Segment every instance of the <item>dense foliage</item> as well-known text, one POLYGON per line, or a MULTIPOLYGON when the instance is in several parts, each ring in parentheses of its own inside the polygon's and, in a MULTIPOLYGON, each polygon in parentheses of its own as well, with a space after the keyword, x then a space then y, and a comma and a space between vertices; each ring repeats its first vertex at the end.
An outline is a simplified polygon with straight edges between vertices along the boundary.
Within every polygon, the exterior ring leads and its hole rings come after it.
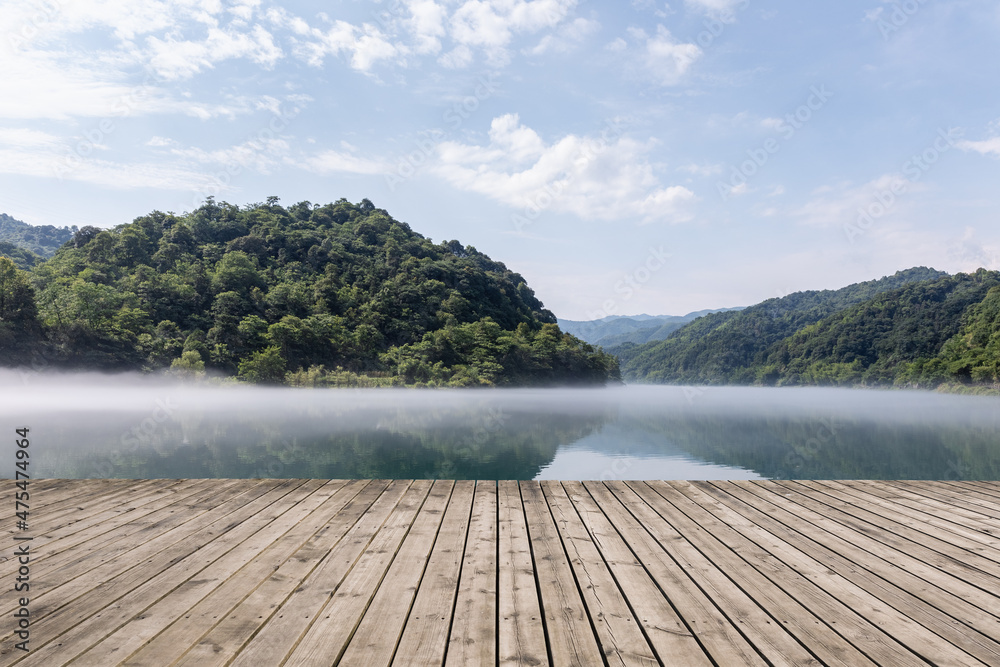
POLYGON ((1000 273, 983 270, 954 276, 918 267, 875 281, 861 283, 836 291, 796 293, 780 299, 772 299, 738 312, 719 313, 695 320, 659 343, 620 346, 611 350, 619 356, 626 379, 654 382, 716 384, 884 386, 937 387, 946 383, 959 386, 994 385, 1000 381, 1000 273))
MULTIPOLYGON (((950 342, 962 328, 963 318, 972 313, 1000 283, 1000 273, 981 270, 974 274, 961 274, 913 284, 888 292, 838 313, 802 330, 772 347, 765 362, 751 369, 763 383, 791 384, 935 386, 946 380, 966 382, 972 380, 972 368, 981 366, 986 360, 972 360, 969 347, 950 342), (947 345, 948 361, 941 360, 947 345)), ((992 367, 977 370, 977 381, 996 382, 996 356, 992 367)), ((1000 332, 992 320, 994 335, 1000 332)), ((985 327, 974 326, 981 334, 985 327)), ((985 341, 977 333, 974 340, 985 341)))
MULTIPOLYGON (((5 214, 0 213, 0 243, 8 243, 28 251, 43 258, 49 258, 78 231, 76 227, 57 227, 50 225, 30 225, 5 214)), ((0 254, 8 256, 7 252, 0 249, 0 254)))
POLYGON ((11 259, 16 267, 23 270, 28 270, 43 261, 42 257, 27 249, 12 243, 0 241, 0 257, 5 257, 11 259))
MULTIPOLYGON (((453 241, 435 244, 366 200, 356 205, 343 200, 323 206, 302 202, 284 209, 273 199, 243 208, 211 200, 191 214, 180 216, 155 212, 109 230, 85 227, 31 275, 34 286, 31 354, 55 365, 113 370, 170 368, 181 373, 219 372, 262 383, 381 385, 389 384, 472 385, 601 382, 617 378, 617 360, 560 331, 522 277, 469 246, 453 241)), ((0 348, 7 364, 26 363, 23 340, 0 348)))

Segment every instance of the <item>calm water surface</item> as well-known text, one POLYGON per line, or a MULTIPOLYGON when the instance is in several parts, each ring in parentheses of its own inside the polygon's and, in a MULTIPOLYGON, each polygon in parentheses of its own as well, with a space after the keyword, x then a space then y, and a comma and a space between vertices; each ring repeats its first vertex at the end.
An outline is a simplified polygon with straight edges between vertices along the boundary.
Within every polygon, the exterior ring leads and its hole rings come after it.
MULTIPOLYGON (((0 377, 0 425, 13 437, 14 427, 30 426, 32 477, 215 478, 239 477, 559 479, 753 479, 757 478, 1000 479, 1000 399, 904 391, 868 391, 813 388, 701 388, 635 386, 598 389, 468 390, 325 390, 172 384, 128 377, 21 375, 8 373, 0 377)), ((10 452, 0 460, 0 474, 12 477, 14 460, 10 452)))

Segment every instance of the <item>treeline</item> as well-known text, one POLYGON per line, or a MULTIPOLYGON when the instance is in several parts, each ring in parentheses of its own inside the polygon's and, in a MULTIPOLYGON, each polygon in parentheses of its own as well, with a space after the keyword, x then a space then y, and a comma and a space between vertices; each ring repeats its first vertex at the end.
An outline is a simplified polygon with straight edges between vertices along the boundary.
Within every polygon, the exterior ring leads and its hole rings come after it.
POLYGON ((616 359, 562 332, 521 276, 458 240, 435 244, 367 200, 355 205, 343 199, 323 206, 302 202, 286 208, 270 197, 267 202, 241 207, 212 200, 190 214, 178 216, 157 211, 110 230, 84 227, 50 259, 26 273, 0 258, 0 363, 108 370, 168 370, 180 374, 218 373, 260 383, 369 386, 396 385, 456 386, 573 383, 602 383, 619 378, 616 359))
POLYGON ((1000 383, 1000 273, 983 269, 971 274, 950 275, 924 268, 914 268, 880 280, 856 284, 838 291, 804 292, 769 300, 738 312, 713 314, 688 324, 662 342, 616 348, 626 380, 667 383, 725 384, 938 387, 946 384, 954 388, 992 387, 1000 383))

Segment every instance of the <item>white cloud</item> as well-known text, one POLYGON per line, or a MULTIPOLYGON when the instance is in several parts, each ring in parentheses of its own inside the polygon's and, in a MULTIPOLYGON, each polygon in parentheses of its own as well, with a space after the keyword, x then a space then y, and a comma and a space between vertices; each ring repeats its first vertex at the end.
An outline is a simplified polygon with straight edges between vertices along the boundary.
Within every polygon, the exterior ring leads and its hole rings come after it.
POLYGON ((61 141, 57 136, 44 132, 27 128, 0 128, 0 146, 6 146, 22 148, 37 147, 51 147, 59 145, 61 141))
POLYGON ((227 11, 243 21, 248 21, 253 17, 255 10, 261 5, 261 0, 235 0, 232 4, 226 8, 227 11))
POLYGON ((366 175, 378 175, 390 172, 390 165, 381 161, 357 156, 350 153, 333 150, 328 150, 295 163, 303 165, 311 171, 321 173, 330 173, 339 172, 366 175))
POLYGON ((352 69, 368 72, 381 61, 403 61, 409 50, 403 44, 393 44, 391 38, 374 25, 366 23, 359 27, 345 21, 337 20, 326 31, 311 27, 300 18, 282 9, 269 11, 268 18, 277 25, 291 30, 302 38, 297 42, 295 53, 310 65, 316 67, 322 66, 327 56, 348 55, 352 69))
POLYGON ((723 170, 723 165, 719 164, 709 164, 701 165, 694 163, 689 164, 678 167, 676 170, 702 176, 709 176, 721 174, 723 170))
POLYGON ((928 188, 924 184, 907 180, 901 173, 888 173, 860 186, 842 184, 835 187, 829 186, 817 189, 809 202, 791 213, 808 226, 855 228, 860 224, 863 232, 873 227, 885 227, 887 222, 904 218, 912 211, 913 203, 911 196, 928 188), (862 214, 867 213, 868 219, 862 214))
POLYGON ((460 69, 468 66, 472 62, 474 55, 471 49, 465 45, 460 45, 442 56, 438 59, 438 63, 447 68, 452 69, 460 69))
POLYGON ((167 190, 192 191, 201 190, 212 184, 212 178, 207 174, 185 166, 156 164, 145 162, 134 162, 126 163, 89 157, 83 161, 67 151, 53 147, 49 150, 40 150, 36 147, 0 148, 0 173, 43 178, 77 181, 114 189, 153 188, 167 190))
MULTIPOLYGON (((1000 119, 996 119, 988 125, 988 132, 989 136, 985 139, 977 141, 963 140, 955 142, 956 146, 965 151, 976 152, 985 155, 993 155, 1000 158, 1000 119)), ((954 134, 961 136, 961 132, 955 129, 954 134)), ((950 130, 949 134, 953 134, 950 130)))
MULTIPOLYGON (((248 29, 240 17, 223 26, 221 21, 230 16, 219 2, 144 0, 83 0, 69 3, 44 3, 44 12, 32 3, 7 3, 0 15, 0 31, 12 39, 2 41, 0 48, 10 47, 4 58, 3 94, 0 98, 0 117, 67 119, 78 117, 102 117, 114 119, 137 113, 179 113, 205 118, 244 112, 241 106, 210 104, 190 99, 178 99, 168 89, 169 81, 186 78, 213 67, 220 60, 244 58, 264 67, 272 67, 282 54, 272 35, 258 25, 248 29), (89 43, 100 45, 84 47, 80 37, 86 33, 89 43)), ((239 15, 248 15, 258 0, 244 0, 230 7, 239 15)))
POLYGON ((606 45, 605 49, 612 52, 621 52, 627 50, 627 43, 624 39, 619 37, 614 40, 606 45))
POLYGON ((222 149, 208 150, 199 147, 173 148, 170 153, 185 160, 197 163, 222 165, 232 170, 237 167, 241 169, 250 168, 266 175, 289 151, 289 144, 282 138, 252 138, 240 144, 222 149))
POLYGON ((273 36, 261 26, 257 25, 248 33, 210 28, 205 39, 198 41, 151 38, 147 40, 150 66, 163 78, 169 80, 188 78, 205 69, 211 69, 217 63, 228 59, 245 58, 270 70, 282 56, 282 50, 275 45, 273 36))
POLYGON ((993 239, 994 243, 986 243, 978 236, 976 228, 967 225, 960 236, 952 240, 948 248, 950 257, 963 271, 970 272, 982 267, 991 270, 1000 269, 1000 244, 997 243, 1000 239, 993 239))
MULTIPOLYGON (((439 55, 438 63, 447 68, 462 68, 471 65, 477 52, 481 52, 491 66, 503 66, 509 63, 511 42, 517 37, 563 26, 563 31, 535 48, 548 49, 565 49, 595 27, 595 22, 580 18, 565 25, 578 0, 470 0, 443 2, 436 0, 402 0, 406 15, 394 16, 395 9, 378 13, 378 26, 368 23, 357 25, 342 20, 332 21, 332 27, 319 29, 282 8, 271 8, 266 13, 268 19, 275 25, 289 30, 296 35, 294 52, 313 66, 321 66, 328 55, 349 54, 352 68, 366 72, 384 61, 406 66, 413 55, 439 55)), ((321 21, 330 21, 323 15, 318 15, 321 21)))
MULTIPOLYGON (((691 67, 702 55, 702 50, 694 43, 683 43, 675 40, 668 29, 662 25, 658 25, 656 34, 651 36, 639 28, 629 28, 628 32, 632 39, 639 44, 634 60, 642 64, 645 76, 664 86, 670 86, 678 84, 691 67)), ((605 47, 607 49, 616 52, 624 53, 630 50, 624 40, 620 38, 605 47)))
POLYGON ((447 15, 447 9, 433 0, 412 0, 409 5, 410 17, 407 21, 407 25, 415 41, 415 52, 422 54, 437 54, 442 49, 441 39, 446 33, 444 22, 447 15))
POLYGON ((578 18, 570 22, 563 24, 552 34, 545 35, 534 48, 529 51, 532 55, 539 55, 549 52, 565 53, 573 50, 577 47, 590 35, 597 31, 600 27, 600 22, 583 18, 578 18))
POLYGON ((478 48, 484 52, 490 65, 503 65, 510 59, 507 49, 515 34, 531 34, 547 28, 553 28, 560 24, 577 4, 577 0, 466 0, 452 15, 449 22, 449 33, 452 39, 460 45, 478 48))
POLYGON ((517 114, 508 114, 492 120, 488 144, 483 146, 444 141, 438 145, 434 171, 456 188, 483 194, 518 209, 540 208, 572 213, 586 219, 615 220, 637 218, 646 222, 656 220, 683 221, 691 218, 687 204, 694 200, 693 192, 682 186, 663 187, 646 158, 648 147, 628 138, 605 132, 607 138, 568 135, 551 144, 546 144, 535 131, 521 123, 517 114))
POLYGON ((976 152, 985 155, 993 155, 1000 158, 1000 136, 996 136, 985 140, 975 141, 964 140, 956 142, 956 146, 963 150, 976 152))
POLYGON ((164 147, 173 146, 178 143, 173 139, 159 136, 153 136, 147 141, 145 145, 156 148, 159 147, 164 147))
POLYGON ((735 10, 744 9, 750 4, 750 0, 685 0, 685 4, 691 9, 717 17, 731 17, 735 10))
POLYGON ((746 182, 744 182, 737 185, 730 187, 728 192, 729 196, 738 196, 742 195, 747 194, 753 191, 749 187, 746 182))

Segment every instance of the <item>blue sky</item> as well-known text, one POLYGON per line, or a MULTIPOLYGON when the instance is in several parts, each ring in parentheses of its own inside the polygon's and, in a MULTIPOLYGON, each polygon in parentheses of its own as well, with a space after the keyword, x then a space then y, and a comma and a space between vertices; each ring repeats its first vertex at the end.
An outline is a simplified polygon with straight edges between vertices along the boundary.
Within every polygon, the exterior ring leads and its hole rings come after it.
POLYGON ((182 213, 211 196, 242 205, 278 195, 284 204, 368 199, 435 241, 457 238, 522 273, 545 304, 563 319, 589 319, 609 314, 681 314, 693 310, 749 304, 802 289, 834 288, 921 264, 952 272, 1000 267, 1000 4, 984 1, 814 1, 714 0, 589 2, 585 0, 410 0, 306 2, 111 0, 0 1, 0 211, 34 224, 114 226, 155 209, 182 213))

